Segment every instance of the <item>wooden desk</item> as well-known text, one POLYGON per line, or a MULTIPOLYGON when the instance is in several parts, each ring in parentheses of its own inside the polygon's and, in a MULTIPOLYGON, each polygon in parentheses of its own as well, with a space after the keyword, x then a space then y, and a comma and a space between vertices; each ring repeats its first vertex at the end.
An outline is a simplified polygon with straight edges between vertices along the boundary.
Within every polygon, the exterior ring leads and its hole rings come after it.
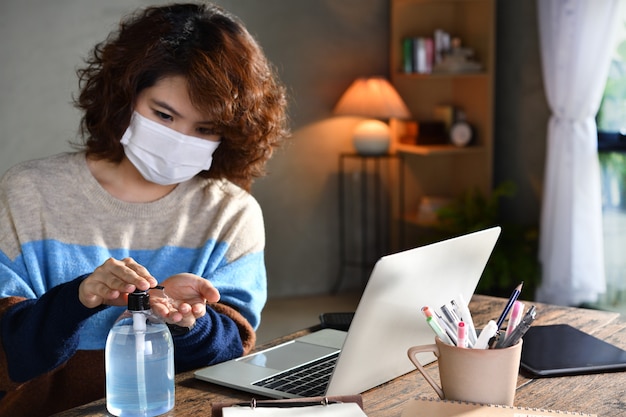
MULTIPOLYGON (((531 379, 519 376, 515 404, 519 406, 591 413, 604 417, 626 416, 626 372, 579 376, 538 379, 531 379)), ((535 303, 538 310, 537 325, 566 323, 626 349, 626 318, 617 313, 553 306, 535 303)), ((163 416, 210 416, 211 402, 238 401, 249 401, 252 395, 194 379, 192 371, 176 375, 176 408, 163 416)), ((407 400, 417 396, 437 397, 435 393, 420 375, 415 371, 362 393, 365 412, 369 417, 400 416, 407 400)), ((505 303, 504 299, 475 295, 469 305, 476 323, 481 324, 499 315, 505 303)), ((65 417, 76 416, 108 416, 104 399, 97 401, 56 415, 65 417)), ((304 334, 305 330, 273 342, 273 344, 304 334)), ((427 366, 436 373, 436 362, 427 366)))

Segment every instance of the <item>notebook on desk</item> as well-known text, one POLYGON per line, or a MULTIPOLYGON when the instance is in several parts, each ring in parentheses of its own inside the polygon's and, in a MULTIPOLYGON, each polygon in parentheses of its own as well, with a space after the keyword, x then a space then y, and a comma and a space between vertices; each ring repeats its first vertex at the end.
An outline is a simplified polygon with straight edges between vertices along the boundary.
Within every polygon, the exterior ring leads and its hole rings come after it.
MULTIPOLYGON (((406 354, 409 347, 434 342, 434 335, 419 311, 425 305, 440 306, 461 295, 469 302, 500 233, 499 226, 481 231, 382 257, 375 265, 358 305, 348 332, 330 329, 323 329, 263 351, 197 370, 194 375, 198 379, 272 398, 289 398, 357 394, 389 381, 414 369, 406 354), (319 381, 312 381, 320 371, 305 370, 292 382, 284 382, 278 377, 285 372, 292 372, 313 366, 321 368, 324 361, 331 366, 330 379, 319 386, 319 381)), ((433 356, 422 359, 422 364, 435 360, 433 356)))

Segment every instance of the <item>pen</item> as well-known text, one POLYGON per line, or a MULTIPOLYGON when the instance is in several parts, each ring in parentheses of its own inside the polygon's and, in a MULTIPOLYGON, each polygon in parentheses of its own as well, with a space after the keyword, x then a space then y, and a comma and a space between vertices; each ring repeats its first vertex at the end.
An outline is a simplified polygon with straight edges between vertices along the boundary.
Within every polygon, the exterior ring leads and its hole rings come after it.
POLYGON ((468 335, 468 339, 471 345, 476 344, 477 336, 474 323, 470 312, 467 304, 461 294, 459 294, 456 299, 451 302, 452 304, 457 310, 461 317, 462 321, 466 323, 468 335))
POLYGON ((501 347, 504 348, 515 345, 523 336, 530 327, 532 323, 536 317, 536 309, 534 304, 529 310, 521 321, 519 325, 514 329, 510 336, 505 339, 501 347))
POLYGON ((438 320, 439 324, 443 326, 443 327, 455 346, 457 344, 456 327, 456 325, 452 325, 446 320, 435 310, 434 313, 438 320))
POLYGON ((466 327, 464 322, 460 321, 457 326, 457 345, 458 347, 467 348, 468 346, 468 342, 466 332, 466 327))
POLYGON ((515 328, 520 322, 522 318, 524 309, 524 304, 519 301, 515 301, 512 309, 510 318, 506 329, 505 338, 510 336, 515 328))
POLYGON ((423 315, 425 315, 427 323, 439 338, 444 342, 451 345, 454 344, 450 338, 446 333, 437 319, 432 313, 427 305, 421 308, 423 315))
POLYGON ((490 320, 487 324, 483 329, 479 335, 476 342, 473 347, 476 349, 484 349, 488 348, 489 341, 495 334, 497 330, 497 325, 494 320, 490 320))
POLYGON ((502 325, 512 306, 519 296, 523 285, 523 281, 515 288, 508 301, 505 307, 496 323, 499 330, 502 325))
POLYGON ((456 327, 461 320, 460 319, 452 309, 446 304, 445 304, 440 307, 441 311, 445 317, 445 319, 449 322, 451 326, 456 328, 456 327))

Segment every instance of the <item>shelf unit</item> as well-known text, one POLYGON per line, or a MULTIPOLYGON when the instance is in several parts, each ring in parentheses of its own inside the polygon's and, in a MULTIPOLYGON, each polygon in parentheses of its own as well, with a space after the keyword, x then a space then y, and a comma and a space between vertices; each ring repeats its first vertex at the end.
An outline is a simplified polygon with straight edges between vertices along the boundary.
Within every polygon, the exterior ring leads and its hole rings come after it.
POLYGON ((434 110, 436 105, 450 105, 463 111, 474 132, 473 144, 462 148, 451 145, 415 145, 400 143, 398 136, 402 121, 392 120, 390 124, 393 138, 392 150, 402 155, 406 172, 406 194, 404 212, 416 212, 422 195, 453 198, 472 188, 477 188, 488 196, 493 186, 493 128, 495 64, 495 0, 390 0, 390 61, 391 81, 408 106, 414 120, 421 122, 434 120, 434 110), (408 37, 419 37, 433 36, 436 29, 441 29, 460 39, 463 46, 474 50, 474 60, 480 63, 482 67, 480 71, 468 73, 433 73, 427 74, 407 73, 403 72, 403 40, 408 37))

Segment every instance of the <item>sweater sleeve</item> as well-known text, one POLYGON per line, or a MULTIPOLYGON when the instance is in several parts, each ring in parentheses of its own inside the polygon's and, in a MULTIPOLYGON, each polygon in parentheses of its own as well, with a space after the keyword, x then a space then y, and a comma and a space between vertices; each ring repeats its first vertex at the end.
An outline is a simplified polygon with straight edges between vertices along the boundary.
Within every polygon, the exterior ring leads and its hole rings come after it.
POLYGON ((175 356, 176 372, 180 372, 225 361, 234 358, 239 357, 249 352, 255 343, 255 333, 252 327, 242 315, 232 308, 224 304, 216 303, 207 305, 207 314, 198 320, 192 330, 184 336, 174 336, 175 347, 174 352, 175 356))
POLYGON ((82 276, 72 281, 56 286, 37 299, 25 299, 17 297, 10 297, 0 300, 0 331, 6 362, 6 369, 1 370, 0 378, 8 377, 12 382, 24 382, 58 367, 75 354, 79 340, 78 331, 83 321, 107 306, 90 309, 81 304, 78 297, 78 287, 86 276, 82 276))

